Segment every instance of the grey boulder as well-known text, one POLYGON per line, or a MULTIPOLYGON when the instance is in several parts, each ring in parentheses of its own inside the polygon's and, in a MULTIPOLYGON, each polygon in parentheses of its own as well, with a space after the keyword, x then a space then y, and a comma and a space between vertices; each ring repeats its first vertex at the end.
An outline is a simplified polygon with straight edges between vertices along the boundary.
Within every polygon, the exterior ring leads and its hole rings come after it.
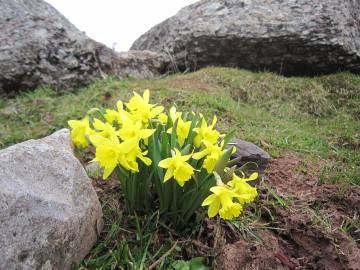
POLYGON ((120 55, 106 46, 87 37, 85 33, 80 31, 52 6, 42 0, 0 0, 0 94, 13 95, 20 91, 28 91, 44 86, 49 86, 58 91, 66 91, 85 86, 97 78, 103 78, 107 75, 122 76, 129 74, 133 76, 144 77, 155 75, 166 70, 166 62, 156 64, 152 63, 166 58, 157 54, 147 55, 146 62, 140 54, 132 54, 140 57, 140 61, 130 60, 128 56, 120 55), (143 67, 150 63, 148 68, 143 67), (145 76, 141 73, 145 71, 145 76))
POLYGON ((10 147, 0 151, 0 269, 71 269, 73 263, 81 261, 88 253, 97 239, 98 234, 102 227, 102 212, 100 204, 91 182, 81 164, 73 154, 69 132, 66 128, 40 140, 30 140, 10 147))
POLYGON ((149 50, 166 53, 172 56, 180 70, 195 70, 205 66, 221 66, 245 68, 252 70, 268 70, 287 75, 314 75, 347 70, 360 73, 360 0, 291 0, 287 1, 269 0, 202 0, 181 10, 174 16, 155 26, 135 41, 131 49, 138 50, 149 50))
POLYGON ((148 51, 131 51, 118 53, 119 57, 116 65, 117 75, 122 78, 129 77, 140 79, 146 79, 159 76, 168 73, 172 72, 170 58, 165 54, 148 51))

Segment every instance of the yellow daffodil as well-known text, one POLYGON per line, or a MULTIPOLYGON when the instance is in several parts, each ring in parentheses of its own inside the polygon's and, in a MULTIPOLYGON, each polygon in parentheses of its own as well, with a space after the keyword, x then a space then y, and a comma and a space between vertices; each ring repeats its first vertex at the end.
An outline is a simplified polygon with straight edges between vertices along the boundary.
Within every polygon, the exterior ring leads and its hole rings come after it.
POLYGON ((148 124, 148 120, 154 118, 161 113, 164 109, 162 106, 157 106, 153 104, 149 104, 149 100, 150 94, 149 90, 145 90, 143 96, 141 96, 135 92, 134 91, 134 95, 129 101, 126 105, 127 107, 131 112, 134 118, 142 122, 145 126, 148 124))
POLYGON ((117 132, 113 126, 109 123, 107 122, 105 123, 95 118, 93 124, 93 126, 97 132, 96 133, 96 134, 105 138, 107 138, 113 141, 116 141, 117 137, 117 132))
POLYGON ((206 157, 203 164, 203 168, 205 168, 210 174, 214 169, 216 165, 216 164, 221 157, 226 151, 226 148, 224 151, 222 145, 220 146, 216 144, 212 144, 205 140, 203 142, 205 146, 205 149, 201 151, 194 154, 193 157, 194 159, 199 160, 206 156, 206 157))
POLYGON ((182 112, 177 112, 177 110, 175 106, 172 106, 170 109, 170 117, 173 123, 177 120, 176 119, 180 118, 182 116, 182 112))
POLYGON ((123 147, 118 140, 113 140, 96 135, 91 135, 93 136, 89 136, 91 142, 96 148, 95 158, 94 160, 98 161, 100 165, 104 168, 103 179, 107 179, 115 168, 119 162, 123 153, 123 147))
POLYGON ((122 165, 126 169, 134 172, 138 172, 138 165, 135 158, 138 158, 144 162, 148 167, 151 163, 151 160, 145 156, 146 152, 142 153, 138 145, 137 146, 138 141, 135 139, 128 140, 121 143, 120 144, 118 139, 110 139, 106 138, 96 135, 91 135, 90 138, 91 143, 96 147, 95 159, 94 160, 98 161, 100 165, 104 168, 104 172, 103 177, 105 179, 109 177, 109 176, 118 164, 122 165))
POLYGON ((166 123, 167 125, 168 117, 165 113, 160 113, 158 116, 158 120, 163 124, 165 125, 166 123))
POLYGON ((90 118, 86 117, 84 119, 80 120, 69 120, 68 123, 71 129, 71 137, 73 142, 75 146, 82 148, 84 148, 88 147, 88 142, 86 136, 91 134, 93 132, 92 131, 89 125, 89 119, 90 118))
MULTIPOLYGON (((182 147, 189 134, 190 129, 191 125, 191 121, 184 122, 182 118, 180 116, 177 120, 176 134, 177 136, 180 147, 182 147)), ((166 132, 171 133, 172 133, 172 128, 171 128, 166 132)))
POLYGON ((194 172, 194 168, 189 164, 185 162, 191 158, 191 154, 182 156, 180 151, 176 148, 174 153, 172 150, 173 157, 165 159, 159 162, 158 166, 167 169, 164 179, 164 182, 166 182, 173 177, 178 183, 181 187, 189 180, 190 180, 194 172))
POLYGON ((225 185, 217 186, 210 188, 210 190, 213 194, 210 195, 203 201, 202 206, 208 206, 208 215, 210 218, 216 216, 218 213, 222 219, 229 220, 239 216, 242 210, 242 205, 239 203, 234 203, 232 199, 238 195, 233 192, 230 188, 225 185))
POLYGON ((136 138, 137 142, 141 139, 146 139, 152 135, 155 131, 155 129, 144 129, 142 128, 142 124, 139 120, 135 122, 129 119, 124 119, 123 124, 121 128, 118 133, 121 139, 124 140, 128 140, 136 138))
POLYGON ((258 178, 258 173, 252 173, 249 178, 241 178, 235 174, 233 174, 233 177, 231 181, 228 182, 229 186, 233 187, 234 192, 238 194, 238 201, 243 204, 246 203, 252 202, 257 196, 257 189, 246 182, 248 181, 252 181, 258 178))
POLYGON ((208 126, 205 119, 203 117, 201 121, 201 126, 198 128, 194 128, 194 132, 198 133, 197 134, 194 139, 194 144, 196 147, 200 147, 203 140, 207 141, 211 144, 215 144, 219 138, 220 137, 220 133, 215 129, 214 128, 216 124, 217 120, 216 116, 214 116, 212 124, 208 126))
POLYGON ((125 169, 130 170, 134 172, 139 172, 138 165, 139 164, 135 161, 138 157, 145 165, 150 166, 152 163, 151 159, 145 156, 147 153, 147 151, 141 152, 141 150, 139 146, 135 144, 137 140, 133 139, 128 141, 129 145, 128 149, 130 149, 130 151, 126 153, 126 155, 124 159, 119 161, 121 162, 120 163, 125 169))
POLYGON ((124 118, 132 118, 131 114, 124 110, 123 102, 120 100, 116 103, 117 111, 115 110, 107 109, 105 112, 104 117, 108 123, 112 124, 115 122, 118 124, 122 124, 124 118))

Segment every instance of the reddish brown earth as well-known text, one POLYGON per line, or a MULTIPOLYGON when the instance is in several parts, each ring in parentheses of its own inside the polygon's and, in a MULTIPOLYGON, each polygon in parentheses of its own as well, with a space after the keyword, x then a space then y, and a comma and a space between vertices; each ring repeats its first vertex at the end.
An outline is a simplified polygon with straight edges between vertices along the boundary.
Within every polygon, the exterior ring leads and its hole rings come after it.
MULTIPOLYGON (((271 229, 259 231, 258 236, 262 239, 258 241, 249 239, 238 239, 235 243, 225 244, 215 262, 216 269, 223 270, 250 269, 322 269, 327 270, 344 269, 360 269, 360 230, 359 226, 360 198, 360 187, 346 187, 330 184, 320 185, 316 173, 316 167, 305 163, 301 157, 291 153, 287 153, 279 158, 272 161, 269 166, 259 189, 265 191, 263 187, 266 182, 281 197, 290 199, 286 200, 286 206, 276 203, 269 208, 271 215, 264 211, 261 218, 275 229, 271 229), (353 224, 345 229, 345 224, 353 224)), ((259 201, 264 200, 265 192, 259 196, 259 201)))
MULTIPOLYGON (((271 161, 262 180, 258 184, 259 195, 256 206, 260 213, 258 218, 249 216, 247 220, 249 228, 258 236, 258 240, 248 234, 244 234, 225 223, 215 219, 206 219, 204 224, 196 236, 192 239, 179 235, 178 242, 182 244, 182 259, 188 259, 199 256, 205 257, 208 265, 213 265, 212 269, 225 270, 296 270, 300 269, 325 270, 360 270, 360 187, 319 183, 318 170, 317 166, 306 162, 301 156, 291 153, 285 153, 280 157, 271 161), (281 204, 267 187, 271 187, 275 194, 284 200, 281 204)), ((111 190, 118 190, 119 186, 117 179, 113 177, 108 181, 94 180, 94 185, 100 198, 107 194, 111 190)), ((159 243, 164 242, 168 237, 168 231, 162 237, 159 233, 159 243)), ((247 219, 245 213, 240 220, 247 219)), ((253 209, 248 212, 253 213, 253 209)))

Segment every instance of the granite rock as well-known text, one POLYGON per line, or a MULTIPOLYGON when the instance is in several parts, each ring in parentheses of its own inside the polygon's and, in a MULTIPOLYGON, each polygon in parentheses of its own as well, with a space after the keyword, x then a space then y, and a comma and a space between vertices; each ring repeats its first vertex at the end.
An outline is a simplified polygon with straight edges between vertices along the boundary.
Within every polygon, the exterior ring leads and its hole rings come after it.
POLYGON ((134 77, 149 77, 166 71, 168 61, 166 56, 148 52, 142 53, 128 53, 132 56, 118 53, 102 44, 87 37, 85 33, 80 31, 61 14, 49 4, 42 0, 0 0, 0 94, 13 95, 20 91, 33 90, 42 86, 49 86, 58 91, 64 91, 73 90, 88 84, 97 78, 104 78, 108 75, 121 76, 130 75, 134 77), (146 67, 147 63, 151 66, 146 67))
POLYGON ((171 55, 176 63, 179 70, 194 70, 207 66, 222 66, 243 68, 253 70, 268 70, 287 75, 316 75, 346 70, 360 73, 360 2, 356 0, 240 0, 203 0, 182 9, 174 16, 155 26, 135 41, 131 49, 138 50, 150 50, 165 53, 171 55))
POLYGON ((71 269, 72 264, 81 261, 88 253, 96 241, 102 227, 102 211, 99 201, 90 181, 82 165, 73 154, 69 130, 63 129, 43 139, 26 141, 0 151, 0 264, 0 269, 71 269))

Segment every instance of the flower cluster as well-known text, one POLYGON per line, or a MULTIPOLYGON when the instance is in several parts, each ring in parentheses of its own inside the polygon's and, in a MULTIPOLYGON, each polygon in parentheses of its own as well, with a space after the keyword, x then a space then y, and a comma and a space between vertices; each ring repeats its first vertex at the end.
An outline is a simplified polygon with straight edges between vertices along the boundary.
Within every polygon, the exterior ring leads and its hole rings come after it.
POLYGON ((178 112, 174 106, 166 113, 164 107, 150 103, 150 95, 149 90, 145 90, 142 96, 135 93, 126 104, 118 100, 115 110, 111 109, 101 110, 93 108, 83 120, 71 120, 67 122, 71 128, 71 137, 74 144, 79 148, 86 148, 92 145, 95 149, 93 162, 98 162, 103 169, 103 178, 106 179, 115 171, 121 183, 121 189, 124 194, 128 208, 132 211, 153 211, 157 209, 165 216, 176 216, 176 220, 186 222, 200 206, 208 206, 208 214, 210 218, 218 215, 224 219, 232 219, 240 215, 244 204, 253 201, 257 195, 256 189, 247 183, 256 179, 258 174, 253 174, 248 178, 240 177, 235 173, 236 167, 228 168, 233 149, 226 146, 230 136, 222 136, 215 126, 218 119, 214 116, 210 125, 203 115, 192 112, 178 112))

